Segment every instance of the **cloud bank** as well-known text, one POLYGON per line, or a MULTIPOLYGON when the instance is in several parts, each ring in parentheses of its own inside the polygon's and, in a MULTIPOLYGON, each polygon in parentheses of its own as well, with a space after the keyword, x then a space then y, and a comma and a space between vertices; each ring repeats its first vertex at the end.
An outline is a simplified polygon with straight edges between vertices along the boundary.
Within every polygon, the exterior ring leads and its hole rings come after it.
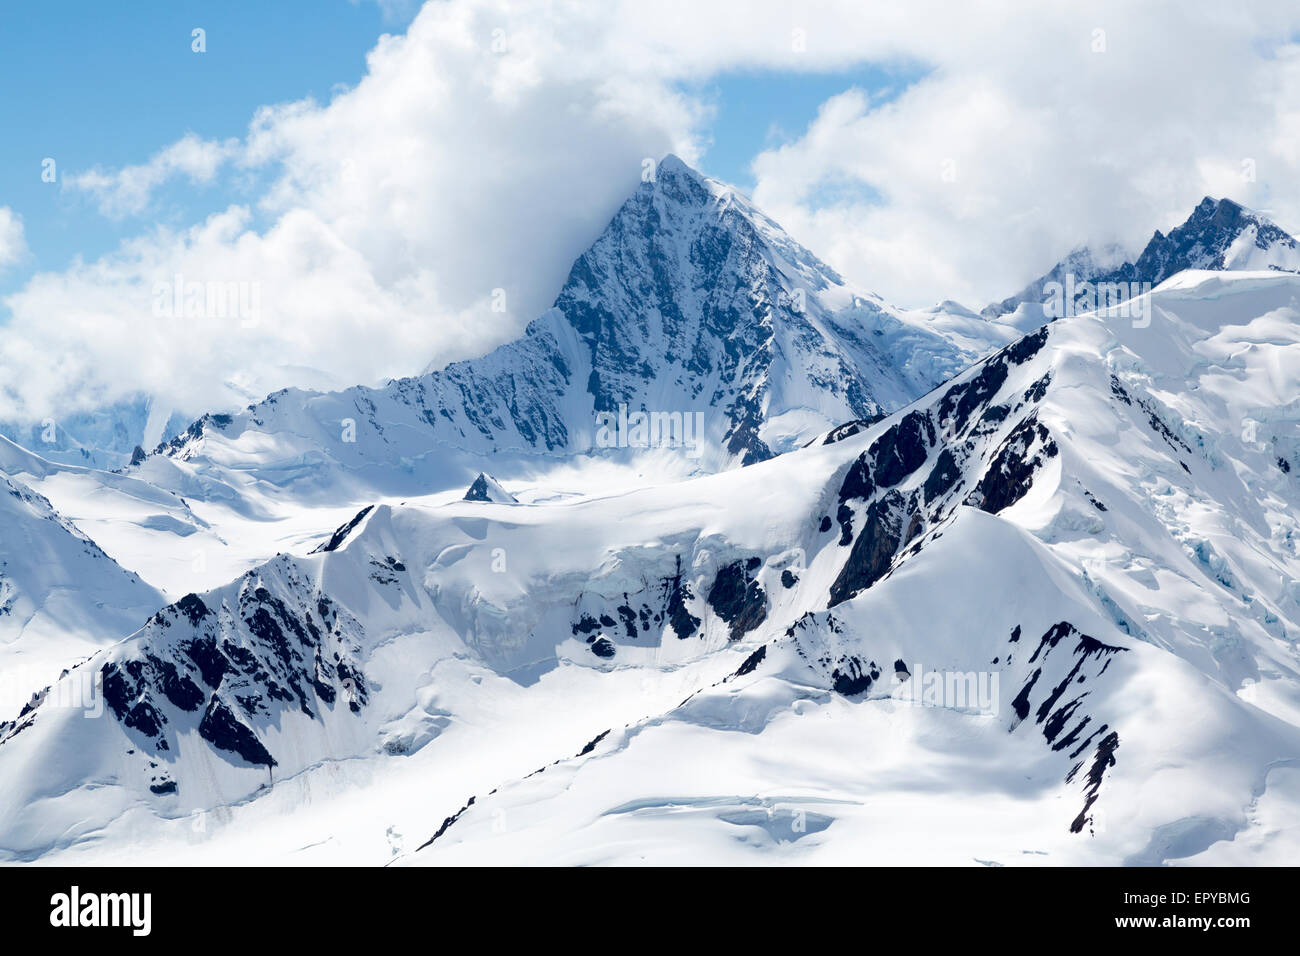
MULTIPOLYGON (((363 80, 329 100, 267 105, 252 117, 244 138, 218 142, 187 133, 130 168, 73 173, 64 188, 88 194, 105 216, 140 218, 141 233, 102 259, 35 276, 5 301, 13 317, 0 336, 0 418, 38 418, 111 403, 142 390, 185 415, 240 405, 280 386, 369 383, 484 351, 511 337, 550 303, 569 267, 639 181, 642 161, 674 150, 691 162, 706 156, 711 111, 685 90, 734 70, 842 72, 870 62, 919 64, 924 77, 887 104, 850 87, 824 104, 805 131, 754 158, 755 200, 791 232, 852 279, 905 306, 956 298, 976 308, 1016 290, 1081 241, 1139 244, 1154 228, 1174 225, 1204 193, 1230 196, 1300 230, 1300 62, 1300 9, 1284 3, 929 4, 647 3, 577 4, 452 0, 425 5, 403 36, 383 36, 369 55, 363 80), (252 206, 235 205, 185 229, 147 227, 152 195, 168 181, 213 183, 251 171, 268 174, 269 185, 252 206), (491 310, 496 290, 505 290, 506 313, 491 310)), ((0 267, 23 254, 21 223, 0 209, 0 267)))

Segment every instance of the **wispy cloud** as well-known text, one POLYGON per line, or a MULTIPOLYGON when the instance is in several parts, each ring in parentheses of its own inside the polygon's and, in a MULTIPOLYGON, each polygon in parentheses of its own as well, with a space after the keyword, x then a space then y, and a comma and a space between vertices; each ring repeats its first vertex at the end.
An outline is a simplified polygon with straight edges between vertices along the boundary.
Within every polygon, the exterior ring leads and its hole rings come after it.
POLYGON ((195 184, 207 184, 213 182, 222 166, 236 157, 242 148, 240 142, 235 139, 219 142, 203 139, 193 134, 189 134, 159 151, 146 162, 109 172, 98 169, 68 175, 64 182, 65 188, 89 193, 95 198, 101 213, 116 218, 148 212, 155 191, 173 178, 182 177, 195 184))
POLYGON ((27 247, 22 219, 10 207, 0 206, 0 271, 21 261, 27 255, 27 247))

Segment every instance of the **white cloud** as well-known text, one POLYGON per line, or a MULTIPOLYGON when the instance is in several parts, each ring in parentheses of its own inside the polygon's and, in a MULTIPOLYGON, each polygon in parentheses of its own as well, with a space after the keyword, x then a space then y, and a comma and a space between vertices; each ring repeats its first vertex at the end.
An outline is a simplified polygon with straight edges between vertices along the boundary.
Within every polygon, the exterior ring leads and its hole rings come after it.
POLYGON ((125 167, 109 174, 95 169, 65 177, 65 187, 73 190, 91 192, 95 197, 101 212, 109 216, 139 215, 147 211, 154 190, 176 176, 185 176, 191 183, 204 184, 212 182, 220 168, 238 153, 239 143, 235 139, 224 142, 207 141, 191 133, 161 150, 143 164, 125 167))
POLYGON ((257 393, 315 376, 346 383, 417 371, 429 362, 474 355, 510 337, 551 302, 570 265, 637 182, 642 159, 675 150, 690 162, 707 139, 708 109, 678 89, 738 69, 837 71, 868 62, 910 62, 926 68, 925 77, 892 102, 879 104, 851 89, 827 102, 808 131, 755 159, 756 201, 846 275, 904 305, 957 297, 976 307, 1014 291, 1082 240, 1140 242, 1154 229, 1179 222, 1204 192, 1228 193, 1299 230, 1300 56, 1282 41, 1300 27, 1300 9, 1280 2, 1228 8, 1207 3, 1098 3, 1079 8, 1033 3, 864 4, 846 1, 797 7, 771 0, 732 5, 671 0, 579 5, 454 0, 425 5, 404 35, 383 37, 370 54, 365 79, 325 104, 305 101, 262 108, 241 142, 214 143, 189 134, 137 167, 81 174, 74 182, 113 216, 146 211, 155 189, 175 176, 203 183, 253 166, 275 177, 256 208, 272 225, 255 229, 250 209, 236 207, 183 231, 154 229, 100 261, 37 277, 6 301, 14 316, 0 345, 0 417, 105 402, 142 387, 189 413, 241 403, 257 393), (156 317, 149 306, 154 287, 179 272, 188 280, 257 283, 263 315, 257 327, 156 317), (485 306, 496 287, 508 290, 505 321, 485 306), (1240 178, 1245 158, 1255 159, 1256 182, 1240 178), (1093 52, 1097 29, 1105 30, 1105 52, 1093 52))
POLYGON ((689 151, 690 105, 670 93, 570 70, 558 49, 535 52, 527 29, 511 27, 506 53, 493 52, 494 31, 508 21, 502 12, 463 4, 426 6, 405 36, 386 36, 370 54, 366 78, 325 105, 305 101, 261 109, 237 153, 192 140, 167 148, 144 165, 83 182, 112 211, 147 208, 149 193, 172 174, 201 179, 226 164, 279 169, 279 177, 260 202, 273 226, 255 230, 251 210, 237 206, 187 230, 154 229, 99 261, 37 276, 5 301, 13 316, 0 343, 0 417, 36 417, 103 405, 141 388, 189 414, 241 405, 287 383, 330 381, 343 385, 418 372, 436 356, 446 360, 476 355, 509 338, 549 305, 572 262, 639 182, 642 160, 677 148, 689 151), (153 290, 179 273, 185 282, 244 283, 259 290, 262 317, 258 324, 154 315, 153 290), (493 291, 506 289, 507 315, 490 311, 493 291))
MULTIPOLYGON (((1135 250, 1157 229, 1180 223, 1203 194, 1224 195, 1270 210, 1284 224, 1300 231, 1300 197, 1290 187, 1300 169, 1295 148, 1296 112, 1295 50, 1285 45, 1266 55, 1269 39, 1293 32, 1297 10, 1262 6, 1229 15, 1203 4, 1162 5, 1055 7, 1049 17, 1011 15, 1012 9, 970 17, 953 28, 966 38, 966 49, 931 49, 932 72, 891 104, 873 110, 860 94, 848 92, 830 103, 799 141, 764 153, 755 161, 756 200, 797 235, 813 242, 834 264, 893 300, 920 305, 947 295, 978 307, 1023 285, 1079 242, 1117 240, 1135 250), (817 184, 838 178, 867 183, 879 191, 883 201, 816 208, 817 184), (1105 52, 1093 52, 1094 29, 1104 29, 1105 52), (1244 178, 1253 159, 1257 180, 1244 178)), ((916 43, 915 54, 926 56, 926 43, 916 43)))
POLYGON ((373 2, 379 9, 385 21, 390 22, 403 21, 415 13, 419 6, 419 0, 351 0, 354 6, 366 2, 373 2))
POLYGON ((10 207, 0 205, 0 270, 6 269, 23 259, 27 252, 24 229, 22 220, 10 207))

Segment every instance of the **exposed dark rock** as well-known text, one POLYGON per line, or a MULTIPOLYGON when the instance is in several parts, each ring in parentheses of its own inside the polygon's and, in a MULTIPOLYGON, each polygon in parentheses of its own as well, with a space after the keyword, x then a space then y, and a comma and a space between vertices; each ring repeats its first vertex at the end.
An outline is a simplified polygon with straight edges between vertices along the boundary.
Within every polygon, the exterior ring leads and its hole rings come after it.
POLYGON ((761 586, 751 575, 753 568, 748 562, 735 561, 719 570, 707 598, 708 604, 722 620, 730 626, 730 640, 737 640, 763 622, 767 614, 766 594, 761 586))
POLYGON ((1106 770, 1115 765, 1115 753, 1119 745, 1119 734, 1113 731, 1097 745, 1092 764, 1088 772, 1087 781, 1085 788, 1085 803, 1083 808, 1071 824, 1070 831, 1076 833, 1081 832, 1090 821, 1088 813, 1098 797, 1101 784, 1106 770))
POLYGON ((1018 501, 1026 494, 1032 485, 1033 477, 1044 463, 1044 459, 1054 457, 1058 450, 1047 429, 1031 415, 1019 424, 1007 437, 997 451, 992 462, 970 498, 970 502, 988 513, 996 514, 1018 501))
MULTIPOLYGON (((871 467, 868 455, 864 454, 858 457, 849 468, 839 490, 838 499, 840 503, 850 500, 864 500, 871 497, 875 491, 875 484, 872 478, 871 467)), ((872 448, 877 447, 873 444, 872 448)))
POLYGON ((853 696, 866 693, 880 676, 880 671, 874 662, 865 664, 855 656, 848 656, 831 673, 833 690, 844 696, 853 696))
MULTIPOLYGON (((877 485, 888 488, 897 485, 923 464, 927 458, 929 449, 935 439, 934 427, 927 414, 917 411, 912 411, 877 437, 868 450, 874 464, 871 475, 877 485)), ((846 497, 842 488, 841 501, 846 497)))
POLYGON ((938 415, 940 423, 949 422, 957 434, 965 433, 971 416, 976 409, 987 405, 1001 389, 1008 376, 1010 366, 1022 364, 1034 356, 1046 342, 1049 328, 1044 327, 1012 343, 985 361, 978 372, 969 380, 949 388, 939 405, 938 415))
POLYGON ((199 734, 216 749, 234 753, 250 764, 273 767, 278 764, 251 729, 237 719, 233 713, 215 694, 211 699, 199 726, 199 734))
POLYGON ((157 738, 161 732, 163 721, 154 706, 146 699, 141 699, 140 679, 115 663, 108 663, 101 668, 102 691, 105 702, 116 718, 125 726, 136 731, 149 738, 157 738))
POLYGON ((961 476, 961 472, 950 449, 945 447, 940 452, 933 467, 922 488, 925 503, 928 505, 949 491, 961 476))
POLYGON ((873 584, 888 571, 902 538, 901 496, 895 492, 872 503, 867 511, 864 527, 858 534, 848 559, 830 589, 830 607, 834 606, 853 597, 873 584))
POLYGON ((192 626, 196 626, 210 613, 203 601, 195 594, 190 593, 184 596, 171 607, 183 614, 192 626))
POLYGON ((463 497, 465 501, 493 502, 498 503, 518 503, 517 499, 500 484, 495 478, 484 473, 480 473, 472 483, 463 497))
POLYGON ((752 672, 765 660, 766 654, 766 645, 762 645, 747 658, 732 676, 737 677, 744 676, 752 672))
POLYGON ((314 549, 312 553, 329 552, 337 550, 356 527, 373 509, 375 505, 368 505, 363 508, 348 522, 335 531, 328 542, 314 549))
POLYGON ((460 817, 465 812, 475 803, 476 798, 472 795, 465 805, 453 815, 446 817, 441 825, 434 835, 428 840, 417 848, 417 852, 427 847, 443 835, 460 817))
POLYGON ((838 426, 830 431, 823 440, 822 445, 828 445, 833 444, 860 433, 880 421, 886 416, 882 414, 862 419, 856 419, 838 426))
POLYGON ((1042 401, 1045 396, 1051 381, 1051 373, 1047 372, 1030 386, 1023 394, 1022 398, 1024 401, 1037 403, 1042 401))
POLYGON ((679 639, 689 638, 697 633, 701 623, 700 618, 690 613, 686 603, 693 599, 689 584, 682 581, 680 556, 678 557, 676 574, 669 582, 669 597, 666 608, 669 625, 679 639))

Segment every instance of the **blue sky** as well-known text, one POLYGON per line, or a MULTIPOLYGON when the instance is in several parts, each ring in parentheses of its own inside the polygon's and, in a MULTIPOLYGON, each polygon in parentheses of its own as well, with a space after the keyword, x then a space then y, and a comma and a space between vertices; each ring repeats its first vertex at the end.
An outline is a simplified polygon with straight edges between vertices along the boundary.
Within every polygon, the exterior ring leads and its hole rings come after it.
POLYGON ((324 102, 337 84, 355 84, 365 72, 365 56, 382 33, 400 31, 406 23, 383 14, 376 3, 344 0, 208 0, 137 0, 109 5, 94 0, 52 1, 34 5, 8 4, 0 18, 0 87, 9 92, 0 101, 0 125, 6 145, 0 152, 0 202, 22 215, 31 256, 23 266, 0 277, 0 293, 12 290, 34 271, 62 269, 76 254, 91 260, 160 219, 180 226, 243 196, 227 176, 208 191, 184 185, 161 192, 161 204, 147 218, 114 221, 99 214, 89 196, 76 196, 40 179, 43 158, 54 157, 60 175, 101 167, 108 171, 147 160, 153 153, 190 131, 209 139, 242 136, 257 106, 312 96, 324 102), (205 29, 207 52, 191 51, 191 30, 205 29))
MULTIPOLYGON (((0 295, 17 289, 35 272, 61 270, 78 256, 89 261, 113 250, 119 242, 159 224, 180 228, 234 202, 254 203, 268 174, 220 175, 212 186, 178 180, 161 187, 146 215, 114 218, 100 214, 91 195, 41 181, 43 159, 54 158, 60 177, 99 168, 107 172, 146 161, 152 154, 190 131, 207 140, 243 136, 257 107, 311 96, 324 104, 338 85, 354 85, 365 73, 365 56, 383 33, 404 31, 416 4, 382 7, 371 0, 208 0, 137 0, 108 7, 96 0, 39 4, 20 13, 11 5, 0 22, 0 82, 5 90, 25 92, 0 99, 0 124, 7 145, 0 153, 0 202, 22 215, 30 256, 20 265, 0 275, 0 295), (206 53, 193 53, 190 40, 195 27, 206 30, 206 53)), ((881 102, 895 95, 917 76, 904 69, 869 68, 840 73, 731 72, 685 89, 715 107, 709 147, 702 161, 705 172, 748 190, 753 184, 748 165, 759 152, 800 136, 824 100, 856 84, 881 102)))
POLYGON ((823 102, 855 86, 867 92, 876 106, 890 101, 923 74, 917 66, 870 66, 842 72, 824 73, 799 73, 768 71, 732 72, 688 89, 716 107, 709 148, 702 161, 706 173, 748 191, 755 183, 748 167, 757 154, 802 136, 823 102))

